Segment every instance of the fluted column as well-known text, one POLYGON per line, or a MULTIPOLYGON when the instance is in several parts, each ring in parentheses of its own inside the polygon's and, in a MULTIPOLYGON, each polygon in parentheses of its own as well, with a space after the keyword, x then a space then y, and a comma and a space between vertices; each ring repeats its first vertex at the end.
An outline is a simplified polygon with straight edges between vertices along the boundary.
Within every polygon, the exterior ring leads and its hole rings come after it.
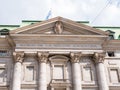
POLYGON ((98 79, 99 90, 109 90, 109 87, 107 83, 107 78, 106 77, 104 65, 104 59, 105 61, 104 57, 105 59, 105 53, 99 53, 95 52, 94 55, 94 60, 96 64, 97 77, 98 79))
POLYGON ((47 90, 47 80, 46 77, 47 79, 46 72, 46 65, 48 58, 48 54, 49 56, 48 52, 38 52, 38 56, 39 66, 39 90, 47 90))
POLYGON ((21 63, 23 62, 24 56, 24 52, 14 52, 13 54, 15 63, 14 66, 14 70, 13 79, 13 83, 12 90, 21 90, 21 63))
POLYGON ((81 81, 81 72, 79 63, 81 55, 81 53, 71 53, 70 56, 71 56, 72 68, 72 72, 73 86, 73 90, 82 90, 81 81))

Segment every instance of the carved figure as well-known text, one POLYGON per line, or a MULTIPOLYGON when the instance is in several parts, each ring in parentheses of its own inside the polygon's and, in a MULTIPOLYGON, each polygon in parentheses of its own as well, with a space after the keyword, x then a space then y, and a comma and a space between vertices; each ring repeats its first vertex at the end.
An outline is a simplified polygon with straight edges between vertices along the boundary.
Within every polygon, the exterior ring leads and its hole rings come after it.
POLYGON ((63 31, 63 26, 62 22, 58 21, 55 23, 55 25, 54 30, 56 34, 61 34, 63 31))

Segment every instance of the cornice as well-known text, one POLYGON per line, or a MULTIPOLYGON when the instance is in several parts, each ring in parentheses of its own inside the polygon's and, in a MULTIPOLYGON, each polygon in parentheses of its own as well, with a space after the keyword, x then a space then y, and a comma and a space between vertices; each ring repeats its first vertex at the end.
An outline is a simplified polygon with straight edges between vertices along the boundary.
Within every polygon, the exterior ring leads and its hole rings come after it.
POLYGON ((12 39, 10 35, 7 35, 6 38, 7 41, 12 48, 16 47, 15 46, 15 43, 13 39, 12 39))
POLYGON ((111 51, 120 50, 120 40, 108 40, 106 44, 103 45, 104 50, 107 51, 111 51))

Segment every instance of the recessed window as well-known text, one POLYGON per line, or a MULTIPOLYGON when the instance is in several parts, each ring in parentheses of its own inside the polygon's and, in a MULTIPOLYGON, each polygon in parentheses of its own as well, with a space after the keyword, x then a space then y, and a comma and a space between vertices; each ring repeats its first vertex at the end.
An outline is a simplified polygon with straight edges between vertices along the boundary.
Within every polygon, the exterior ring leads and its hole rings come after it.
POLYGON ((109 35, 109 40, 113 40, 114 39, 114 35, 109 35))
POLYGON ((114 38, 114 36, 115 32, 111 30, 109 30, 105 31, 109 33, 109 40, 113 40, 114 38))
POLYGON ((7 56, 7 50, 0 50, 0 56, 7 56))
POLYGON ((53 78, 56 79, 64 79, 64 69, 63 65, 55 65, 54 67, 53 74, 53 78))
POLYGON ((34 79, 34 66, 26 66, 25 75, 25 81, 33 81, 34 79))
POLYGON ((5 81, 5 76, 6 72, 5 74, 5 68, 0 68, 0 83, 6 82, 5 81))
POLYGON ((92 81, 93 80, 92 77, 92 72, 91 67, 83 67, 83 72, 82 70, 83 74, 83 81, 92 81))
POLYGON ((107 52, 109 57, 114 57, 114 55, 115 57, 114 52, 107 52))
POLYGON ((118 69, 110 69, 110 79, 111 83, 119 83, 120 79, 119 81, 119 76, 118 69))
POLYGON ((4 29, 0 30, 0 35, 9 35, 9 30, 7 29, 4 29))

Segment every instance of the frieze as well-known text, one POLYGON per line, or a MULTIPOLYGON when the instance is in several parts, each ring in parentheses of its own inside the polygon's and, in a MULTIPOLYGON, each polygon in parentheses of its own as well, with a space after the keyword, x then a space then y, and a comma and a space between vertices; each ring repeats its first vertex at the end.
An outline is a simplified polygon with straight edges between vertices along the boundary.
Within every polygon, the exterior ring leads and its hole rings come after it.
POLYGON ((69 48, 67 49, 72 48, 83 48, 81 49, 88 48, 93 49, 97 48, 98 49, 102 49, 101 45, 95 44, 17 44, 16 47, 27 47, 40 48, 69 48))

